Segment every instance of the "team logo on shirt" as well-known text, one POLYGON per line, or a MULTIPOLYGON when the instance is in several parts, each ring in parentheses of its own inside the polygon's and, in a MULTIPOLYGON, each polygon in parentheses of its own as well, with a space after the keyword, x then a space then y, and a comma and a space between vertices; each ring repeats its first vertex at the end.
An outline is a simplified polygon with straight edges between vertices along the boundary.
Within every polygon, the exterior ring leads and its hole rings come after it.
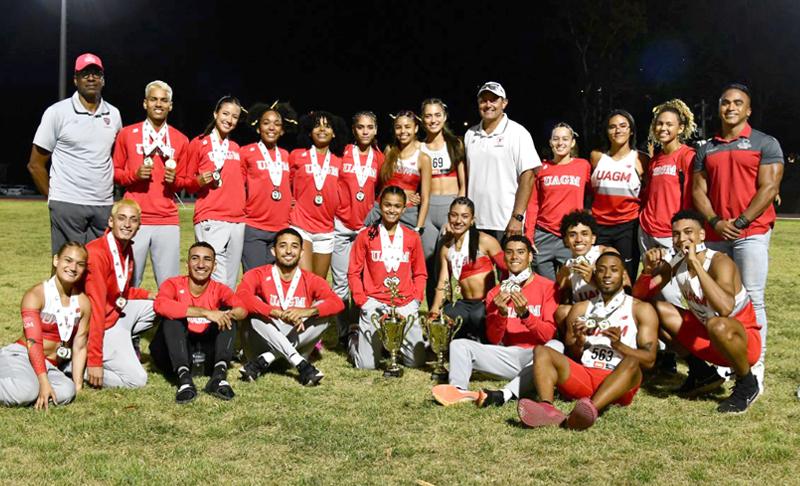
MULTIPOLYGON (((342 169, 343 173, 355 173, 354 164, 350 163, 344 163, 342 169)), ((374 167, 370 167, 368 170, 368 177, 376 178, 377 177, 377 173, 374 167)))
MULTIPOLYGON (((339 173, 339 171, 337 167, 329 166, 324 172, 325 174, 335 176, 333 177, 338 177, 339 173)), ((312 168, 312 164, 304 164, 304 167, 307 174, 313 174, 312 168)))
MULTIPOLYGON (((371 260, 374 262, 382 262, 381 255, 382 257, 382 250, 370 250, 371 260)), ((409 262, 410 258, 409 252, 405 251, 401 259, 401 262, 409 262)))
POLYGON ((103 120, 106 126, 109 126, 111 121, 109 117, 103 117, 103 120))
MULTIPOLYGON (((292 297, 287 300, 286 304, 287 308, 294 307, 300 307, 304 308, 307 307, 306 302, 306 297, 292 297)), ((277 295, 270 295, 270 300, 269 305, 275 307, 281 307, 281 303, 277 295)))
POLYGON ((581 187, 580 186, 581 177, 572 175, 563 175, 559 176, 546 176, 542 177, 542 181, 545 186, 549 186, 568 185, 577 187, 581 187))
MULTIPOLYGON (((257 160, 256 163, 258 169, 263 171, 268 169, 267 161, 263 160, 257 160)), ((289 170, 289 166, 287 162, 286 162, 281 161, 281 166, 283 171, 288 172, 289 170)))
MULTIPOLYGON (((541 316, 541 305, 529 305, 528 308, 529 312, 533 315, 539 317, 541 316)), ((510 305, 508 308, 508 317, 511 318, 517 317, 514 307, 510 305)))
POLYGON ((668 165, 664 166, 660 166, 653 169, 652 176, 658 176, 666 175, 675 176, 677 173, 677 169, 675 165, 668 165))
POLYGON ((742 150, 746 150, 752 148, 752 144, 748 138, 742 138, 737 144, 737 148, 742 150))
POLYGON ((606 180, 613 181, 619 181, 630 182, 631 175, 630 173, 604 170, 605 171, 597 171, 597 180, 600 181, 606 180))

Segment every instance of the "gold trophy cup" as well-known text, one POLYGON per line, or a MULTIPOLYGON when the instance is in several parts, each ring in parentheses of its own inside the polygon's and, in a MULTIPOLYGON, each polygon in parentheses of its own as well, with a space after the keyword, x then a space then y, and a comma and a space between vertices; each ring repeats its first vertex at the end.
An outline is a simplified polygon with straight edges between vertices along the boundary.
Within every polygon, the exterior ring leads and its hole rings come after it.
POLYGON ((396 313, 396 307, 390 307, 387 313, 381 314, 372 314, 371 320, 376 329, 378 334, 385 349, 389 352, 390 360, 388 365, 383 374, 386 377, 399 377, 403 375, 403 370, 398 363, 397 356, 407 333, 414 324, 416 316, 412 315, 404 317, 396 313))
POLYGON ((458 332, 463 322, 462 316, 459 316, 454 319, 441 312, 438 316, 432 319, 429 317, 422 318, 423 329, 426 337, 430 343, 431 349, 436 355, 437 359, 433 371, 430 378, 438 383, 446 383, 448 380, 448 371, 444 364, 444 354, 449 348, 449 344, 454 335, 458 332))

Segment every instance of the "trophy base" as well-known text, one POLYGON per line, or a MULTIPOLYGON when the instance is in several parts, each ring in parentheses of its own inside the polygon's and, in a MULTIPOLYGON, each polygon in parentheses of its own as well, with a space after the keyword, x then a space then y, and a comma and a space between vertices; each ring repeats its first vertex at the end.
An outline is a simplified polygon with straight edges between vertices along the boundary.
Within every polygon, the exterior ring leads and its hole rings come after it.
POLYGON ((390 378, 400 378, 403 374, 403 370, 402 368, 398 368, 396 369, 387 369, 383 371, 383 377, 390 378))
POLYGON ((444 372, 438 371, 433 371, 431 374, 431 379, 438 384, 444 384, 448 383, 449 379, 449 373, 445 370, 444 372))

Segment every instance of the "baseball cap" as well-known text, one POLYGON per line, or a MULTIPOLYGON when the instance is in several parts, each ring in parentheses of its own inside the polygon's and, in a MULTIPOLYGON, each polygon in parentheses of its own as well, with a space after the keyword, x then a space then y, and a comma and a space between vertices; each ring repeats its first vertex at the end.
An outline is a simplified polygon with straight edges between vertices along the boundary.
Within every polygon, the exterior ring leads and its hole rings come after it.
POLYGON ((98 67, 102 70, 104 70, 103 65, 101 59, 97 56, 93 54, 89 53, 85 53, 77 57, 75 64, 75 72, 81 71, 88 67, 93 65, 98 67))
POLYGON ((482 85, 478 92, 478 97, 482 92, 487 91, 491 92, 500 97, 506 98, 506 93, 504 89, 501 84, 493 81, 489 81, 482 85))

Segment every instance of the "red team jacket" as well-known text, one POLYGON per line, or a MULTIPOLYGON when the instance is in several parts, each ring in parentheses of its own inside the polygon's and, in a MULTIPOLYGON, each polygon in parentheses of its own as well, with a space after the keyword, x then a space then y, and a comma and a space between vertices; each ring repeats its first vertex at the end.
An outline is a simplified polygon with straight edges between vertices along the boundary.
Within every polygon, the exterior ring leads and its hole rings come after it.
POLYGON ((529 348, 545 343, 556 336, 556 325, 554 321, 554 314, 558 305, 556 300, 557 290, 554 282, 537 274, 532 281, 522 288, 522 294, 528 299, 529 317, 523 320, 517 316, 513 306, 509 306, 508 316, 501 315, 499 309, 493 302, 494 298, 500 291, 500 285, 490 290, 485 300, 486 308, 486 333, 487 339, 490 343, 529 348))

